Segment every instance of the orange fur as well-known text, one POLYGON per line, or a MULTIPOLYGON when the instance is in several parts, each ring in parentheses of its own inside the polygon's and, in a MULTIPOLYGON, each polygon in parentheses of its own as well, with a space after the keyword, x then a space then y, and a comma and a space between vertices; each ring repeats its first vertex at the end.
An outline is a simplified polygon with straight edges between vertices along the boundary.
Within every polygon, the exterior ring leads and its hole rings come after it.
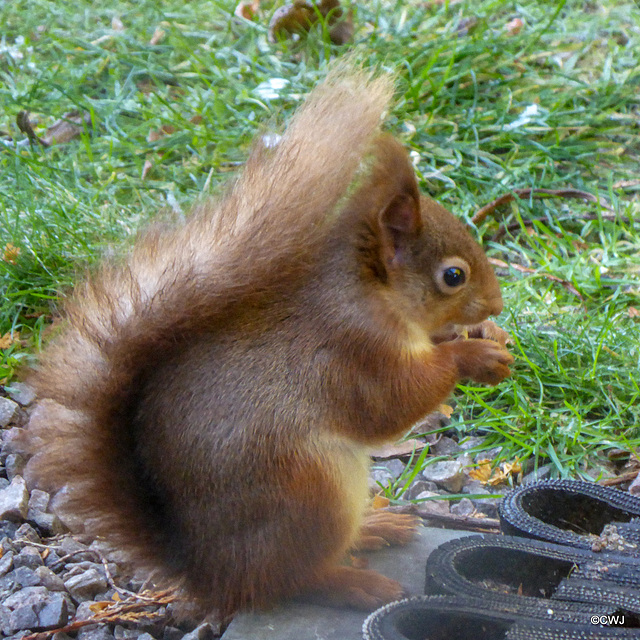
POLYGON ((498 285, 484 254, 461 223, 439 205, 420 196, 410 163, 399 144, 378 130, 392 90, 389 80, 353 70, 335 72, 311 94, 275 149, 256 147, 238 181, 223 200, 201 202, 183 225, 148 230, 122 262, 108 263, 79 287, 66 308, 66 327, 47 349, 30 378, 42 400, 29 425, 32 453, 28 473, 48 489, 68 486, 63 507, 87 519, 86 529, 120 547, 134 564, 154 572, 158 581, 180 581, 189 596, 226 616, 239 608, 261 607, 304 591, 331 592, 331 602, 369 607, 399 595, 400 585, 375 573, 338 566, 344 553, 357 543, 367 492, 367 451, 369 446, 398 437, 421 417, 439 405, 462 375, 494 382, 508 374, 509 353, 491 340, 437 341, 435 336, 453 324, 477 324, 502 307, 498 285), (471 268, 464 290, 445 296, 433 281, 442 259, 462 255, 471 268))

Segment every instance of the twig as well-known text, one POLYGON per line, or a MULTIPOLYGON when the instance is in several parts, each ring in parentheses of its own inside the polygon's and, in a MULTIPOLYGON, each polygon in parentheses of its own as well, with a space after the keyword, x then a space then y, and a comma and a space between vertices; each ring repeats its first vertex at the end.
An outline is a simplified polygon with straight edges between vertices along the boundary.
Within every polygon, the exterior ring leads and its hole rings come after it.
POLYGON ((57 633, 67 633, 76 631, 83 627, 100 623, 115 623, 137 621, 143 619, 150 620, 165 616, 164 612, 139 610, 152 605, 159 607, 177 600, 177 594, 171 590, 166 590, 155 593, 152 597, 135 594, 136 598, 145 598, 145 602, 140 601, 136 602, 126 601, 107 603, 104 609, 96 612, 89 618, 80 620, 75 620, 63 627, 34 633, 24 636, 22 640, 44 640, 57 633))
MULTIPOLYGON (((536 217, 506 225, 502 224, 498 229, 491 239, 494 242, 498 242, 504 236, 507 231, 518 231, 522 226, 531 227, 536 222, 547 222, 547 217, 536 217)), ((627 223, 632 223, 637 222, 633 217, 604 213, 600 216, 595 214, 580 214, 580 220, 598 220, 600 217, 604 220, 616 220, 623 221, 627 223)), ((557 218, 558 221, 567 220, 571 220, 571 218, 562 216, 557 218)))
POLYGON ((605 486, 612 486, 625 483, 625 482, 634 480, 640 473, 640 469, 635 469, 637 470, 630 471, 613 478, 609 478, 601 480, 598 484, 605 486))
POLYGON ((501 260, 490 257, 489 262, 495 266, 503 268, 508 268, 510 267, 521 272, 529 274, 534 274, 539 276, 559 283, 570 292, 575 295, 584 303, 584 298, 569 281, 563 279, 548 273, 540 272, 534 269, 513 263, 507 263, 501 260))
POLYGON ((595 196, 591 193, 575 189, 567 189, 553 190, 537 188, 526 188, 522 189, 514 189, 511 193, 504 194, 485 206, 478 210, 471 220, 476 225, 484 221, 486 217, 499 207, 516 199, 529 198, 539 198, 556 197, 580 199, 596 202, 600 202, 602 208, 613 211, 612 207, 595 196))
POLYGON ((437 524, 452 529, 464 530, 491 533, 500 533, 500 522, 496 519, 485 517, 462 516, 453 514, 436 514, 426 511, 418 505, 411 504, 411 505, 394 506, 387 508, 394 512, 416 515, 429 522, 437 524))

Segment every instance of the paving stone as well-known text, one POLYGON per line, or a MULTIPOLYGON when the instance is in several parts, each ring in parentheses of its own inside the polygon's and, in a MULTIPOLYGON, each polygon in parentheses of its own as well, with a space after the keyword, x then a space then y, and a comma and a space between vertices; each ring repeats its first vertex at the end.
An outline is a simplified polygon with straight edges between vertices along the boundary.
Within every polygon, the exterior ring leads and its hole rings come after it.
MULTIPOLYGON (((276 608, 268 612, 237 615, 220 640, 362 640, 362 624, 367 615, 362 612, 343 609, 326 608, 315 605, 294 602, 276 608)), ((414 541, 405 547, 388 548, 368 555, 370 568, 400 581, 411 595, 423 594, 425 575, 426 558, 433 549, 448 540, 470 534, 464 532, 430 528, 422 528, 414 541)))

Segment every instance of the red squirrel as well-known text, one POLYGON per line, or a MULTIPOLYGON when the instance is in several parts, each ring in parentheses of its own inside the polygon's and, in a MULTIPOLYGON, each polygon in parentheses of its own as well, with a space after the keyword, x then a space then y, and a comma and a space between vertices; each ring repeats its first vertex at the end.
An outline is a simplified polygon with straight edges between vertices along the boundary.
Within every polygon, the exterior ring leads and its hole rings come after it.
POLYGON ((310 94, 275 147, 257 142, 240 177, 221 199, 200 202, 185 222, 149 228, 122 259, 109 260, 79 286, 65 307, 63 328, 46 348, 30 378, 41 401, 28 426, 32 456, 27 470, 31 479, 51 491, 65 486, 63 508, 85 519, 86 531, 122 550, 133 565, 153 572, 158 584, 179 582, 190 599, 223 616, 301 594, 314 594, 328 603, 371 609, 402 596, 400 584, 373 571, 342 565, 348 550, 408 541, 416 525, 413 517, 383 512, 367 518, 369 449, 399 437, 446 398, 460 378, 495 384, 507 376, 512 357, 498 341, 480 338, 450 340, 455 325, 476 325, 503 309, 499 285, 485 254, 462 223, 443 207, 420 194, 414 172, 402 145, 379 129, 392 94, 392 80, 352 68, 335 70, 310 94))

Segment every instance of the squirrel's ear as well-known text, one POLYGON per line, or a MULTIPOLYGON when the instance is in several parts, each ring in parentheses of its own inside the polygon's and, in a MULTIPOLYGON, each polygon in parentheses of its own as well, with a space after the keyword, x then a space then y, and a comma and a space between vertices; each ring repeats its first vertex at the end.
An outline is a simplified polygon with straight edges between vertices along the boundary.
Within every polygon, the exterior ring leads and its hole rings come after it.
POLYGON ((414 193, 402 193, 394 196, 388 204, 379 214, 379 221, 381 237, 381 257, 386 270, 402 266, 405 262, 410 243, 420 230, 421 224, 420 208, 419 201, 414 193))

